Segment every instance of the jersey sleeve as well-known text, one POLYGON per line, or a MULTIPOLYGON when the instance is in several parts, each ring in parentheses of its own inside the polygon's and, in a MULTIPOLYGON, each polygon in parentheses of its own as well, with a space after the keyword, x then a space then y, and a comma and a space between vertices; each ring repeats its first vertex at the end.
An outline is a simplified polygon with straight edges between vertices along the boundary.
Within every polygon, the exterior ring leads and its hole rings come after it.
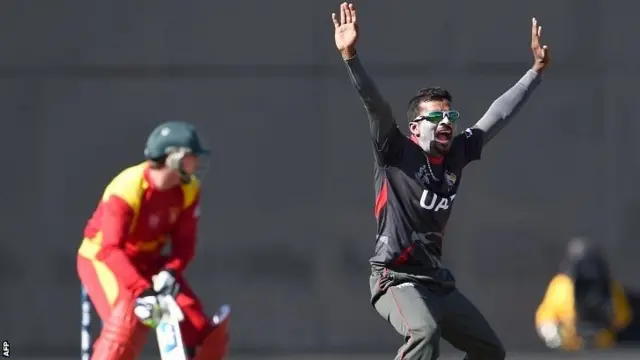
POLYGON ((133 291, 144 289, 150 286, 150 282, 140 275, 124 251, 124 244, 130 228, 134 215, 134 211, 125 199, 114 194, 100 204, 103 208, 103 215, 101 223, 101 228, 102 236, 101 247, 96 257, 108 266, 114 274, 119 283, 122 283, 124 287, 133 291))
POLYGON ((581 340, 577 335, 575 326, 574 289, 573 281, 566 274, 558 274, 550 281, 544 297, 536 312, 535 317, 536 328, 540 335, 546 324, 560 325, 562 337, 562 348, 566 350, 574 350, 580 348, 581 340))
POLYGON ((528 70, 526 74, 514 85, 498 98, 494 101, 482 118, 473 127, 482 130, 485 134, 485 143, 488 143, 497 133, 501 131, 519 111, 539 84, 541 80, 540 74, 533 70, 528 70))
POLYGON ((482 154, 484 143, 484 133, 481 129, 473 128, 468 128, 461 134, 457 136, 460 138, 461 150, 464 155, 464 165, 466 165, 473 161, 480 160, 482 154))
POLYGON ((370 131, 376 154, 376 159, 380 165, 396 162, 400 155, 401 147, 399 141, 403 136, 399 130, 391 108, 388 102, 382 96, 374 82, 367 73, 362 65, 358 56, 354 57, 345 61, 349 76, 362 101, 368 116, 370 131))
POLYGON ((126 170, 117 176, 106 188, 101 202, 102 214, 100 229, 102 235, 100 250, 96 256, 98 260, 106 264, 114 274, 117 280, 126 288, 135 291, 145 289, 152 284, 141 275, 124 251, 124 247, 136 214, 139 209, 141 195, 142 165, 126 170))
POLYGON ((381 165, 388 165, 398 163, 402 153, 403 146, 402 142, 408 140, 401 132, 397 126, 393 126, 395 127, 389 132, 384 141, 385 142, 380 143, 374 140, 373 143, 374 155, 377 163, 381 165))
POLYGON ((197 234, 197 230, 199 219, 199 209, 200 197, 198 189, 185 190, 185 207, 179 215, 171 235, 172 239, 171 248, 171 254, 164 268, 172 270, 179 274, 183 272, 192 260, 194 258, 195 252, 197 234), (190 194, 189 190, 196 193, 190 194))
POLYGON ((557 323, 572 322, 574 317, 574 307, 573 284, 572 280, 567 276, 563 274, 558 274, 550 282, 544 297, 536 312, 536 328, 548 323, 557 323))

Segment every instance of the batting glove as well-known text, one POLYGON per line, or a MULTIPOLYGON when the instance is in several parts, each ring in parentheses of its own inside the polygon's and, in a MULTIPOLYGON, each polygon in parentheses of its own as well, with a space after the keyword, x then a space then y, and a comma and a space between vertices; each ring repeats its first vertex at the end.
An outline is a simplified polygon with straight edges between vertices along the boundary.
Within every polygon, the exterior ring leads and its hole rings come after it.
POLYGON ((134 313, 144 325, 154 328, 158 325, 163 315, 163 311, 158 301, 156 292, 151 287, 142 293, 135 301, 134 313))
POLYGON ((152 277, 153 289, 157 294, 162 295, 169 295, 175 298, 179 291, 179 285, 174 274, 173 270, 162 270, 157 274, 152 277))

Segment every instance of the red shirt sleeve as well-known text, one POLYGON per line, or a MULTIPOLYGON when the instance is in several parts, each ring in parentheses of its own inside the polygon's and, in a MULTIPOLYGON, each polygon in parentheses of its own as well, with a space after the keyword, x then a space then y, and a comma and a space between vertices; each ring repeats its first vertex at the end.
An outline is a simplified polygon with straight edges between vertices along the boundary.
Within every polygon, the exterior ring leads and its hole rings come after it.
POLYGON ((194 257, 195 253, 197 230, 199 214, 199 194, 194 202, 187 208, 182 211, 177 220, 171 235, 172 239, 171 246, 172 250, 165 268, 173 270, 180 275, 184 271, 194 257))
POLYGON ((99 206, 103 207, 102 212, 101 227, 102 237, 101 248, 96 257, 99 260, 105 263, 113 272, 118 282, 128 289, 134 291, 145 289, 150 286, 150 282, 140 275, 124 251, 124 245, 134 213, 133 209, 128 205, 126 201, 114 195, 112 195, 104 202, 99 206))

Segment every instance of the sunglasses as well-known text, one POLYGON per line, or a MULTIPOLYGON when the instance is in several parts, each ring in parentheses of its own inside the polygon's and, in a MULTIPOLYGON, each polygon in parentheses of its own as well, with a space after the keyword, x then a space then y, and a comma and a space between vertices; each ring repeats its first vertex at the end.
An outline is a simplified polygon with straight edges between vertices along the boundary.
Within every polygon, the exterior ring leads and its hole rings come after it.
POLYGON ((459 119, 460 115, 458 111, 452 110, 447 111, 433 111, 428 113, 424 115, 419 116, 412 121, 417 122, 425 120, 432 123, 438 123, 442 121, 446 118, 451 122, 455 122, 459 119))

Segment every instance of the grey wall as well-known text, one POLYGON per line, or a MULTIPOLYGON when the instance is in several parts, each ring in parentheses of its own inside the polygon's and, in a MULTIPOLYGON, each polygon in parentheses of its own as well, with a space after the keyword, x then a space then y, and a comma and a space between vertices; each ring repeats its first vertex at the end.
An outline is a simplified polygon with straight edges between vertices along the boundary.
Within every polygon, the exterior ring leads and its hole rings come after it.
MULTIPOLYGON (((73 355, 79 348, 79 285, 75 271, 75 254, 84 225, 105 186, 120 169, 141 159, 145 136, 160 121, 182 119, 195 123, 214 152, 205 186, 198 256, 188 272, 192 284, 212 311, 221 301, 233 304, 234 351, 392 351, 401 341, 368 304, 367 261, 372 251, 374 233, 371 154, 365 115, 334 48, 330 12, 337 10, 338 1, 95 1, 6 1, 0 14, 0 150, 3 154, 0 236, 2 240, 0 334, 26 355, 73 355)), ((542 0, 535 2, 453 0, 449 1, 367 1, 358 3, 362 34, 359 49, 363 61, 402 120, 406 100, 419 88, 436 83, 448 87, 467 126, 477 119, 494 99, 530 67, 529 20, 535 14, 544 26, 544 41, 550 45, 554 60, 540 89, 512 125, 486 149, 483 161, 468 168, 445 246, 448 265, 455 271, 460 286, 489 318, 509 349, 538 349, 531 319, 568 237, 582 233, 605 243, 618 278, 638 287, 636 220, 640 199, 635 186, 640 177, 634 142, 640 128, 635 100, 638 65, 636 4, 628 1, 542 0)))

